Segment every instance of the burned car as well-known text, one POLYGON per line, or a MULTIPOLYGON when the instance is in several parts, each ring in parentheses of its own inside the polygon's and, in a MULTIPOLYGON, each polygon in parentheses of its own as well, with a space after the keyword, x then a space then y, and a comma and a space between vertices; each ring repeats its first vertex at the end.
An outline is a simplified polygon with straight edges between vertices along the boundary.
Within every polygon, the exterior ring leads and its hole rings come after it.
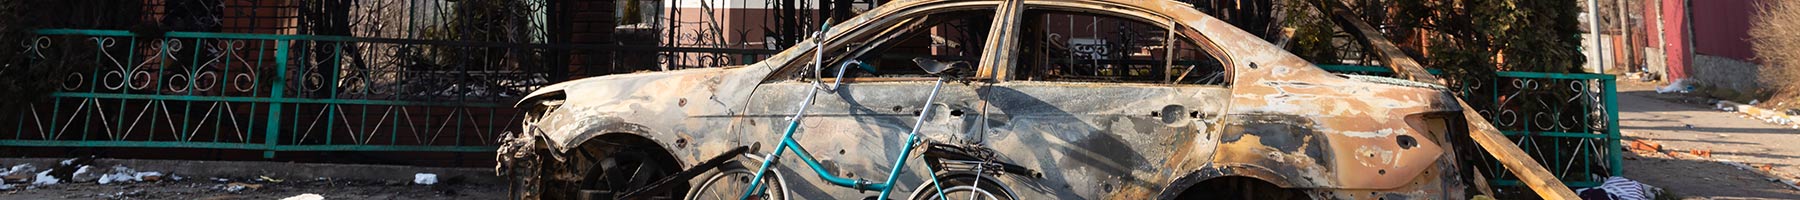
MULTIPOLYGON (((724 182, 750 182, 749 173, 775 148, 790 120, 799 119, 796 142, 817 154, 821 171, 791 162, 773 166, 762 181, 775 199, 840 199, 872 196, 863 190, 829 187, 813 171, 850 178, 886 176, 894 163, 914 126, 934 144, 922 148, 962 150, 928 151, 919 159, 907 158, 908 166, 931 166, 932 173, 910 169, 895 184, 901 194, 922 190, 929 184, 971 186, 1003 199, 1183 199, 1196 197, 1258 199, 1466 199, 1451 136, 1464 126, 1457 100, 1441 86, 1398 79, 1332 74, 1263 40, 1178 2, 1159 0, 1115 0, 1093 1, 1031 0, 984 1, 913 0, 889 2, 831 27, 818 36, 762 61, 745 66, 610 75, 563 82, 536 90, 517 105, 528 112, 524 129, 500 149, 500 171, 514 177, 521 198, 569 198, 648 193, 656 198, 737 199, 741 191, 711 191, 708 186, 724 182), (967 70, 934 92, 938 78, 917 66, 920 60, 968 63, 967 70), (833 83, 833 91, 801 104, 819 83, 833 83), (953 167, 956 160, 981 159, 986 171, 953 167), (811 106, 801 119, 793 115, 803 106, 811 106)), ((796 160, 791 153, 777 159, 796 160)))

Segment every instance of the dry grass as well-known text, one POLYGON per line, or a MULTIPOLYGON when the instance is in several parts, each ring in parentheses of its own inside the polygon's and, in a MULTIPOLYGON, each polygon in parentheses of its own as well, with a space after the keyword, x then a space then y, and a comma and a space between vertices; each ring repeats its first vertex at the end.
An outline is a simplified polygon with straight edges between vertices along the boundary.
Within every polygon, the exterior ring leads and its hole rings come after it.
POLYGON ((1751 44, 1758 60, 1762 61, 1760 82, 1772 96, 1770 100, 1788 102, 1800 99, 1800 80, 1800 62, 1800 1, 1788 0, 1770 1, 1758 6, 1758 13, 1753 17, 1751 27, 1749 31, 1751 44))

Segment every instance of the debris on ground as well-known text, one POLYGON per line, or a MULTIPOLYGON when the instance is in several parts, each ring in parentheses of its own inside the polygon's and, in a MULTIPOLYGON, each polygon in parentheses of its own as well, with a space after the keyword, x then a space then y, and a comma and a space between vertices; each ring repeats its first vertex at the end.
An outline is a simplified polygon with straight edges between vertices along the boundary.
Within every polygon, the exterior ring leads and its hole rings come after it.
POLYGON ((1654 142, 1640 139, 1641 140, 1632 140, 1630 144, 1628 149, 1636 151, 1649 152, 1658 152, 1662 151, 1662 145, 1654 142))
POLYGON ((416 184, 427 185, 437 184, 437 175, 430 173, 419 173, 415 174, 415 178, 413 182, 416 184))
POLYGON ((152 172, 150 166, 137 166, 128 162, 113 163, 109 161, 80 158, 36 161, 30 164, 11 162, 0 164, 0 177, 7 177, 4 183, 0 183, 0 199, 276 199, 321 200, 328 195, 334 199, 500 199, 505 197, 504 186, 484 182, 468 183, 459 176, 431 173, 430 185, 410 184, 407 179, 385 178, 347 178, 316 176, 300 177, 283 177, 272 174, 226 174, 195 176, 158 168, 152 172))
POLYGON ((1677 92, 1682 93, 1689 93, 1693 88, 1686 83, 1688 79, 1679 79, 1674 81, 1670 84, 1662 87, 1657 87, 1656 90, 1657 93, 1673 93, 1677 92))
POLYGON ((166 175, 162 173, 153 171, 149 172, 139 172, 131 168, 120 165, 115 165, 111 173, 107 173, 101 176, 97 181, 100 184, 124 183, 141 182, 152 182, 159 181, 166 175))
POLYGON ((1660 194, 1662 189, 1635 181, 1621 177, 1615 176, 1606 179, 1600 186, 1578 189, 1576 191, 1582 199, 1591 200, 1599 199, 1612 200, 1649 200, 1656 199, 1656 194, 1660 194))
POLYGON ((325 198, 317 194, 308 193, 285 198, 281 199, 282 200, 322 200, 325 198))
POLYGON ((1692 154, 1699 157, 1706 158, 1711 158, 1712 156, 1712 151, 1710 150, 1700 150, 1696 149, 1694 150, 1690 150, 1690 154, 1692 154))
POLYGON ((144 196, 147 192, 139 188, 134 190, 117 192, 112 194, 101 194, 97 196, 105 197, 109 199, 118 199, 132 197, 137 197, 144 196))
POLYGON ((1737 168, 1741 170, 1749 171, 1764 176, 1768 181, 1780 183, 1790 189, 1800 190, 1800 182, 1793 179, 1784 178, 1773 173, 1775 173, 1772 169, 1768 170, 1763 170, 1758 167, 1754 167, 1741 162, 1719 159, 1716 160, 1720 162, 1737 168))
POLYGON ((0 172, 0 179, 4 179, 4 183, 21 183, 28 182, 37 169, 36 167, 28 163, 16 165, 0 172))
POLYGON ((140 180, 146 182, 160 181, 163 176, 163 174, 159 172, 139 172, 134 175, 140 180))
POLYGON ((1641 81, 1645 82, 1658 80, 1659 75, 1654 74, 1646 72, 1648 70, 1642 70, 1639 72, 1626 73, 1626 78, 1633 80, 1641 81))
POLYGON ((233 182, 225 185, 216 186, 215 189, 222 190, 229 192, 239 192, 247 189, 252 190, 259 189, 264 185, 258 184, 247 183, 237 182, 233 182))
POLYGON ((261 182, 265 182, 278 183, 283 182, 283 180, 269 177, 269 176, 264 175, 266 176, 259 176, 257 180, 257 181, 261 182))

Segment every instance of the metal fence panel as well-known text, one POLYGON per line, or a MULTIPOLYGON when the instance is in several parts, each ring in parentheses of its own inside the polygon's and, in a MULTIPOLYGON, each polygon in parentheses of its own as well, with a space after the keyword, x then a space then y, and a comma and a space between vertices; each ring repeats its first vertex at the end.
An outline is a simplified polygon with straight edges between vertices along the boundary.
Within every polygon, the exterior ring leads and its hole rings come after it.
MULTIPOLYGON (((1622 156, 1618 121, 1615 76, 1602 74, 1518 72, 1496 72, 1494 77, 1450 87, 1497 128, 1569 186, 1582 187, 1597 186, 1608 177, 1622 175, 1622 156)), ((1474 164, 1496 183, 1503 185, 1523 185, 1492 158, 1482 154, 1486 162, 1474 164)), ((1392 73, 1388 68, 1376 66, 1340 65, 1320 65, 1332 72, 1382 75, 1392 73)), ((1434 74, 1442 74, 1441 70, 1430 70, 1434 74)))

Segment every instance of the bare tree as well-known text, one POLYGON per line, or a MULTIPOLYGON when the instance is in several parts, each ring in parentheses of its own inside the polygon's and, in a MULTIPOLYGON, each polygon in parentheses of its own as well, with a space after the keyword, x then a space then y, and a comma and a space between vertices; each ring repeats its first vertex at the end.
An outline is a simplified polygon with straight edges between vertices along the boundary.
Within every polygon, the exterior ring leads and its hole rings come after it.
POLYGON ((1800 96, 1800 84, 1792 80, 1800 80, 1800 1, 1763 1, 1766 3, 1758 5, 1758 14, 1754 17, 1749 31, 1751 43, 1757 59, 1763 62, 1760 80, 1776 98, 1789 98, 1800 96))

